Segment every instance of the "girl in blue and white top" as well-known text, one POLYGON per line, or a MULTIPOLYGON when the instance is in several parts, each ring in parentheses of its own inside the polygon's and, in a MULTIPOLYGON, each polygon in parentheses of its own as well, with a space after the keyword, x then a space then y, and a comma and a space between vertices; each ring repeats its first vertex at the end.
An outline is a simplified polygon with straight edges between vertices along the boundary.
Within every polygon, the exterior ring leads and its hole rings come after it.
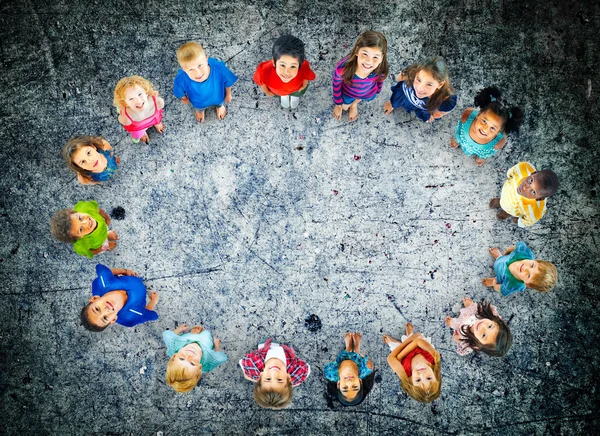
POLYGON ((501 92, 495 85, 480 90, 474 100, 475 107, 468 108, 464 111, 456 129, 455 137, 451 139, 450 147, 454 149, 460 146, 467 156, 475 155, 477 165, 481 166, 487 158, 494 156, 506 143, 506 133, 517 132, 524 119, 524 112, 518 107, 514 106, 510 107, 504 103, 501 97, 501 92))

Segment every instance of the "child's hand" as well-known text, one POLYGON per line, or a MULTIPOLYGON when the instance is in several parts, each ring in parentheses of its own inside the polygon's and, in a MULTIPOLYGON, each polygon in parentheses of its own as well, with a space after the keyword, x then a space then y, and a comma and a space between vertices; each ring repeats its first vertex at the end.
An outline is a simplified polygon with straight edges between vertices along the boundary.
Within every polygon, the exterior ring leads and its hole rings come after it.
POLYGON ((434 121, 435 119, 433 115, 429 116, 431 117, 425 122, 429 123, 434 121))
POLYGON ((173 333, 179 335, 189 330, 189 328, 185 323, 178 326, 178 327, 173 330, 173 333))
POLYGON ((159 123, 159 124, 154 125, 154 127, 160 135, 161 134, 164 132, 165 128, 165 127, 163 123, 159 123))
POLYGON ((469 307, 473 304, 473 300, 470 298, 466 297, 462 299, 463 304, 465 307, 469 307))
POLYGON ((108 243, 108 250, 110 251, 114 250, 117 246, 117 242, 113 240, 109 240, 108 243))
POLYGON ((112 230, 107 233, 107 237, 109 240, 110 241, 115 241, 119 239, 118 235, 117 234, 114 230, 112 230))
POLYGON ((481 281, 483 285, 487 286, 488 287, 493 287, 496 283, 495 284, 496 280, 495 278, 483 278, 481 281))
POLYGON ((146 309, 151 310, 153 310, 157 303, 159 299, 159 295, 158 292, 154 291, 153 290, 150 294, 149 298, 150 300, 149 304, 146 307, 146 309))
POLYGON ((384 105, 384 113, 387 115, 389 115, 394 109, 391 103, 391 101, 387 101, 384 105))
POLYGON ((216 338, 213 338, 214 346, 214 350, 217 351, 221 351, 221 343, 220 339, 216 338))
POLYGON ((334 107, 333 116, 336 120, 341 120, 342 112, 342 107, 341 105, 337 105, 334 107))
POLYGON ((188 103, 189 105, 190 101, 188 97, 187 96, 183 96, 181 99, 182 103, 187 105, 188 103))
POLYGON ((204 329, 202 326, 198 325, 196 325, 191 329, 191 333, 196 334, 198 334, 205 330, 204 329))
POLYGON ((452 316, 451 318, 451 316, 447 316, 445 320, 446 325, 449 327, 451 327, 452 316))
POLYGON ((115 156, 115 160, 118 166, 119 164, 120 166, 120 158, 117 156, 115 156))

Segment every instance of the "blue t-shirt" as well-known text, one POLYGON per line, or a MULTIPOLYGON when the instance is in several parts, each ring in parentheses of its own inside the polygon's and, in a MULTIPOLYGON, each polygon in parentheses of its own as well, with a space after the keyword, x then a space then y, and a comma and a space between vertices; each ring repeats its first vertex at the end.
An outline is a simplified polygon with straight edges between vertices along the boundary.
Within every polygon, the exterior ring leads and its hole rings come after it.
POLYGON ((524 260, 534 260, 535 258, 534 254, 524 242, 520 241, 515 245, 515 249, 507 255, 500 256, 494 263, 494 268, 497 283, 501 285, 501 289, 500 291, 503 296, 509 295, 515 292, 523 292, 526 288, 526 284, 513 276, 509 269, 509 265, 517 261, 524 260))
POLYGON ((110 269, 103 265, 99 264, 96 267, 96 272, 98 276, 92 283, 92 295, 101 297, 108 292, 118 290, 124 290, 127 294, 127 300, 124 306, 117 314, 117 323, 127 327, 131 327, 149 321, 153 321, 158 319, 158 315, 155 311, 146 309, 146 288, 141 278, 132 276, 117 276, 113 275, 110 269))
POLYGON ((180 99, 186 95, 195 109, 203 109, 212 106, 219 106, 224 102, 225 96, 225 88, 231 87, 238 79, 227 67, 224 62, 219 61, 213 58, 208 58, 208 64, 210 67, 209 77, 203 82, 198 82, 194 81, 180 68, 174 82, 174 87, 173 91, 175 96, 180 99))
POLYGON ((99 153, 105 156, 107 160, 107 167, 103 172, 99 173, 90 172, 90 177, 95 181, 99 182, 103 182, 109 180, 113 176, 116 171, 118 166, 116 161, 116 157, 111 150, 104 150, 98 149, 98 153, 99 153))

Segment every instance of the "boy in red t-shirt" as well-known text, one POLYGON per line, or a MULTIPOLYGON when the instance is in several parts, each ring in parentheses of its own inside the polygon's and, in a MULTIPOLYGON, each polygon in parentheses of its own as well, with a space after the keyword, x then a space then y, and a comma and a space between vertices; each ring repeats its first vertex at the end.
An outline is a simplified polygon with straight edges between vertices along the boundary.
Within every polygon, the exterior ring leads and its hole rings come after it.
POLYGON ((294 109, 298 107, 299 99, 305 92, 309 82, 316 78, 315 74, 311 69, 309 63, 305 58, 304 43, 299 39, 290 35, 283 35, 276 40, 272 50, 273 60, 261 62, 256 69, 253 79, 269 97, 280 96, 282 107, 294 109))

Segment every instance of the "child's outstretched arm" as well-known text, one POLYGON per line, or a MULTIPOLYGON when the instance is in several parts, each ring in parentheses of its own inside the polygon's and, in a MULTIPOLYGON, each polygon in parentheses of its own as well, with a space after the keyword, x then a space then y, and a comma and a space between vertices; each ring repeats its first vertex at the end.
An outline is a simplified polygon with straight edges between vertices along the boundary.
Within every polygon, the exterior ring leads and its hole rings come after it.
POLYGON ((103 209, 99 207, 98 210, 99 214, 103 217, 105 221, 107 226, 109 226, 111 222, 111 218, 108 215, 103 209))
POLYGON ((406 373, 401 363, 404 357, 418 347, 418 339, 423 336, 419 334, 413 334, 408 338, 389 354, 387 359, 388 363, 394 372, 400 377, 407 377, 406 373))
POLYGON ((145 308, 148 310, 154 310, 159 298, 158 293, 159 292, 154 291, 150 293, 150 301, 146 306, 145 308))

